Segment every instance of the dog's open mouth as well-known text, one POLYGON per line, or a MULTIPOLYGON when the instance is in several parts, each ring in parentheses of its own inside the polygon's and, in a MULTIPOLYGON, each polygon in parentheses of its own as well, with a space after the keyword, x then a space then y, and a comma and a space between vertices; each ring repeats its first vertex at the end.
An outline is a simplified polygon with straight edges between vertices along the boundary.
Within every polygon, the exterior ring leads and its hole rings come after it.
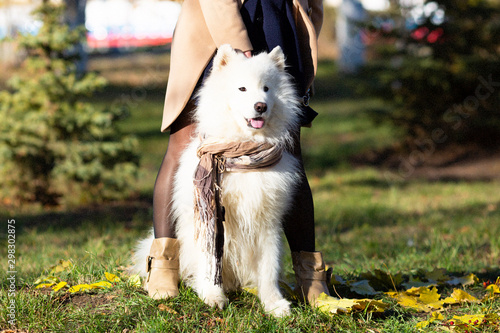
POLYGON ((265 121, 262 117, 259 117, 255 118, 247 119, 247 123, 249 127, 251 127, 255 129, 260 129, 264 127, 265 121))

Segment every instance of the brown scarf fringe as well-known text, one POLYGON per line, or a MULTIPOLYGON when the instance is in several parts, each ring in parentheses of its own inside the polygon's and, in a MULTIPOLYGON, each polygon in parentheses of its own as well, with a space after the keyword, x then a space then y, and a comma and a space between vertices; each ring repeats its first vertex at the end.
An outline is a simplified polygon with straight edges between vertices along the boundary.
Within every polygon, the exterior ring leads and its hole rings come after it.
POLYGON ((212 255, 215 261, 215 267, 211 266, 210 269, 214 274, 215 285, 222 285, 222 263, 224 240, 224 228, 223 224, 225 212, 222 201, 221 184, 223 173, 227 171, 243 171, 270 167, 278 163, 282 159, 283 147, 279 145, 272 145, 267 143, 247 142, 222 142, 212 139, 205 139, 201 143, 197 151, 200 161, 197 167, 194 178, 195 192, 195 239, 201 238, 206 244, 206 249, 209 255, 212 255))

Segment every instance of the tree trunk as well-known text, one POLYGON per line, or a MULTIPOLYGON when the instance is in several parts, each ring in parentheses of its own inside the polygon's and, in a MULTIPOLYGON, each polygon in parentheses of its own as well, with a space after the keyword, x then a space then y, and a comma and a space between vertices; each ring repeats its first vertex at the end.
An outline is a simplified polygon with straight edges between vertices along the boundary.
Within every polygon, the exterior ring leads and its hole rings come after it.
MULTIPOLYGON (((76 28, 85 24, 85 14, 86 0, 65 0, 66 6, 65 20, 71 28, 76 28)), ((82 43, 80 43, 77 49, 79 56, 79 60, 77 64, 77 71, 81 74, 85 73, 87 66, 87 61, 88 59, 87 54, 82 43)))

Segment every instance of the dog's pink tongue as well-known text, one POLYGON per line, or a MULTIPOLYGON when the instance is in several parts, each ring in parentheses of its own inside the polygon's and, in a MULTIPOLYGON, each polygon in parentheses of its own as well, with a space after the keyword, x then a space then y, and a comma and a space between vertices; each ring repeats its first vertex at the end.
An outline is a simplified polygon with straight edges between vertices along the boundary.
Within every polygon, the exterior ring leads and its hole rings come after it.
POLYGON ((251 120, 250 118, 250 123, 253 128, 258 129, 262 128, 264 125, 264 120, 261 118, 252 118, 251 120))

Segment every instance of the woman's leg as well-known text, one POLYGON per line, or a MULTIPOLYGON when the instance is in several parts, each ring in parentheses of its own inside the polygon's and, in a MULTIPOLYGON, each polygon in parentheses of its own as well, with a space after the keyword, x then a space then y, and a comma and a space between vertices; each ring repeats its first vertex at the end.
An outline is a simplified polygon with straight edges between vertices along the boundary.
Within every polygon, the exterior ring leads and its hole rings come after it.
POLYGON ((179 164, 180 157, 185 148, 189 143, 194 131, 194 125, 190 116, 190 112, 193 107, 192 101, 171 126, 170 136, 167 150, 159 170, 155 184, 153 198, 153 218, 155 238, 152 243, 149 255, 147 259, 147 269, 148 273, 146 281, 146 287, 151 298, 160 299, 174 297, 179 294, 178 288, 179 276, 179 249, 180 245, 175 236, 175 226, 170 214, 171 210, 171 203, 174 180, 174 176, 179 164))
POLYGON ((314 252, 315 250, 314 208, 312 194, 305 172, 302 157, 300 142, 300 129, 296 132, 292 154, 299 159, 301 167, 301 178, 290 209, 284 220, 284 231, 290 248, 292 252, 305 251, 314 252))
POLYGON ((195 127, 191 118, 191 112, 194 106, 194 102, 190 102, 171 126, 168 147, 157 176, 154 188, 153 199, 153 216, 154 232, 155 238, 169 237, 170 238, 176 238, 174 221, 171 220, 170 211, 171 213, 171 204, 174 176, 179 164, 179 160, 182 153, 191 140, 195 127))
POLYGON ((291 250, 293 266, 297 281, 296 292, 300 297, 311 305, 316 306, 316 301, 320 294, 323 293, 330 295, 327 283, 328 273, 325 269, 325 264, 321 252, 315 252, 315 241, 314 208, 312 194, 305 172, 302 157, 300 143, 300 130, 296 132, 293 153, 300 160, 301 166, 301 179, 290 210, 284 221, 284 231, 291 250))

